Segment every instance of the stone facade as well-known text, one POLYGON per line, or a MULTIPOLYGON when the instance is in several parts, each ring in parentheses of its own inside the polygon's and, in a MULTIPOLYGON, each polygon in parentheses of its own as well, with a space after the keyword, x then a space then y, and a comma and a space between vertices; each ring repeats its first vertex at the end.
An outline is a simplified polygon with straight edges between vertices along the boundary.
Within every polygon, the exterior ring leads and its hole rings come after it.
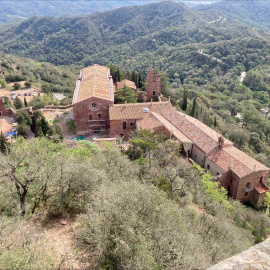
POLYGON ((156 99, 160 96, 161 92, 161 76, 159 73, 152 71, 154 70, 149 69, 147 73, 147 97, 148 101, 151 99, 156 99))
POLYGON ((122 120, 111 120, 110 123, 110 127, 111 127, 110 131, 110 135, 114 137, 121 137, 125 140, 128 140, 130 132, 136 130, 136 120, 138 119, 124 119, 122 120))
POLYGON ((91 97, 73 105, 74 112, 74 116, 76 127, 77 135, 89 135, 97 133, 109 134, 110 127, 109 114, 109 105, 114 103, 112 101, 103 99, 95 97, 91 97))
POLYGON ((146 102, 151 100, 151 99, 155 100, 159 100, 159 99, 161 95, 161 76, 159 73, 152 71, 154 70, 149 69, 147 72, 147 91, 140 91, 136 94, 138 94, 138 99, 143 101, 146 102))

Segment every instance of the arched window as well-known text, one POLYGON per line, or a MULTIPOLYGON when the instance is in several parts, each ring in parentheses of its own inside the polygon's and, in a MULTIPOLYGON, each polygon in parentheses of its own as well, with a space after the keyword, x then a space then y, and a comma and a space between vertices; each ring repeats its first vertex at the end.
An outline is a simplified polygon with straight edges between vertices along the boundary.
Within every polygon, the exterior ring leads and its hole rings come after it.
POLYGON ((154 97, 156 93, 154 89, 153 94, 154 97))
POLYGON ((92 120, 92 115, 90 113, 89 118, 89 120, 92 120))
POLYGON ((251 188, 251 183, 249 181, 246 185, 246 188, 249 188, 247 189, 251 188))
POLYGON ((130 126, 133 126, 133 122, 132 123, 131 121, 130 126))
POLYGON ((207 170, 210 170, 210 165, 208 163, 207 168, 207 170))
POLYGON ((123 129, 126 129, 126 122, 124 121, 122 125, 123 125, 123 129))
POLYGON ((99 112, 98 116, 99 120, 101 118, 101 114, 99 112))
POLYGON ((263 177, 260 177, 260 182, 258 183, 263 184, 263 177))

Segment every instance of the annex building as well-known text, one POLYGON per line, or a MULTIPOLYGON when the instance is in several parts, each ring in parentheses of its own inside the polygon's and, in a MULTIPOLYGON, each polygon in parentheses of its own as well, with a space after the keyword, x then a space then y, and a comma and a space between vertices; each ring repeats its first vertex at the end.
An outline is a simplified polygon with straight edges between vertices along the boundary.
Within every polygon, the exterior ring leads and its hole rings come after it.
POLYGON ((169 101, 161 101, 161 80, 160 75, 151 70, 147 71, 147 91, 140 91, 136 92, 139 99, 145 102, 139 103, 114 104, 114 94, 118 88, 122 88, 125 84, 136 91, 136 86, 132 81, 125 80, 115 85, 110 74, 109 68, 97 65, 82 69, 76 85, 73 100, 73 106, 77 135, 88 135, 96 133, 102 133, 112 137, 121 137, 127 140, 130 132, 136 129, 145 129, 166 134, 168 138, 177 140, 181 142, 183 146, 183 151, 185 155, 210 172, 221 185, 228 190, 228 194, 233 198, 242 202, 250 202, 256 207, 260 207, 266 194, 269 189, 266 184, 270 169, 233 146, 233 143, 226 139, 216 132, 198 120, 175 110, 169 101), (153 99, 158 101, 153 103, 153 99))
POLYGON ((243 203, 247 202, 252 203, 255 207, 259 208, 263 201, 267 191, 269 191, 267 184, 267 180, 270 169, 248 155, 233 146, 233 143, 226 139, 216 132, 198 120, 194 118, 177 111, 171 110, 160 114, 153 112, 146 118, 137 122, 137 129, 146 129, 160 133, 166 134, 168 138, 173 138, 179 140, 182 144, 184 153, 203 168, 209 171, 222 186, 227 189, 229 196, 243 203))

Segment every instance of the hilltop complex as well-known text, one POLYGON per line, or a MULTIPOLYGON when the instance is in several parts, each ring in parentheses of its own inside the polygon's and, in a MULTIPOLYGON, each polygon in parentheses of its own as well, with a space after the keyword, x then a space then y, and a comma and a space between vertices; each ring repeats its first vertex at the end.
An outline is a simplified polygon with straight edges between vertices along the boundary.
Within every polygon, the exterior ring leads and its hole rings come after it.
POLYGON ((114 104, 114 93, 118 87, 130 86, 135 92, 137 87, 131 82, 126 80, 114 85, 109 68, 97 65, 93 65, 82 70, 76 84, 73 100, 73 104, 74 114, 78 135, 84 135, 96 133, 104 133, 113 137, 122 137, 127 140, 130 132, 136 129, 145 129, 160 133, 166 134, 168 138, 177 140, 181 142, 183 146, 183 154, 210 172, 221 185, 227 189, 229 195, 233 198, 242 202, 248 202, 259 208, 263 201, 266 193, 269 189, 266 184, 270 169, 238 149, 228 140, 198 120, 175 110, 169 101, 161 101, 161 83, 160 76, 149 69, 147 75, 147 91, 141 92, 137 92, 138 98, 149 102, 126 104, 114 104), (152 101, 153 97, 157 99, 157 103, 152 101))

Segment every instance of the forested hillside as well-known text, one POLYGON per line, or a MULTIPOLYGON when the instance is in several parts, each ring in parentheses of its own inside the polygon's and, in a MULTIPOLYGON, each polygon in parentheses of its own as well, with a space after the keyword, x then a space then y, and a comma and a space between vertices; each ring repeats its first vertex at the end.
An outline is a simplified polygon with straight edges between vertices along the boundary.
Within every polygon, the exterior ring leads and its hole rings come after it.
POLYGON ((227 15, 247 24, 260 28, 266 28, 270 29, 270 16, 269 18, 270 10, 270 1, 250 0, 224 0, 217 3, 211 5, 201 6, 197 9, 206 11, 207 10, 226 11, 227 15))
POLYGON ((180 269, 184 270, 197 269, 206 269, 217 262, 244 250, 267 237, 270 220, 266 215, 245 207, 238 202, 227 199, 225 189, 218 189, 218 183, 212 182, 210 173, 202 175, 202 170, 196 166, 192 167, 179 157, 179 143, 167 141, 162 137, 144 131, 133 134, 130 149, 125 153, 115 146, 104 144, 101 149, 91 142, 84 141, 74 145, 60 142, 56 143, 44 138, 27 141, 18 140, 8 150, 0 154, 0 220, 1 224, 0 237, 0 269, 33 270, 45 269, 49 270, 80 269, 116 269, 143 270, 180 269))
POLYGON ((248 37, 253 36, 261 38, 260 34, 244 25, 226 20, 212 23, 219 18, 219 13, 195 11, 181 4, 173 2, 163 2, 142 6, 129 7, 83 17, 61 18, 32 18, 18 25, 1 29, 0 50, 9 53, 35 58, 41 61, 47 61, 56 64, 70 64, 81 62, 87 65, 94 62, 99 58, 98 64, 106 64, 117 59, 118 64, 134 58, 136 62, 140 62, 140 53, 149 53, 151 61, 156 60, 156 50, 162 50, 167 51, 175 47, 191 45, 195 47, 202 44, 210 44, 214 42, 230 40, 241 37, 248 37))
POLYGON ((27 81, 33 86, 40 88, 48 88, 54 92, 64 92, 68 94, 72 95, 74 90, 76 77, 78 72, 79 72, 79 68, 72 66, 67 67, 61 66, 57 67, 49 63, 43 63, 33 60, 25 58, 5 54, 0 51, 0 78, 1 86, 8 89, 7 83, 10 83, 23 81, 27 81))

